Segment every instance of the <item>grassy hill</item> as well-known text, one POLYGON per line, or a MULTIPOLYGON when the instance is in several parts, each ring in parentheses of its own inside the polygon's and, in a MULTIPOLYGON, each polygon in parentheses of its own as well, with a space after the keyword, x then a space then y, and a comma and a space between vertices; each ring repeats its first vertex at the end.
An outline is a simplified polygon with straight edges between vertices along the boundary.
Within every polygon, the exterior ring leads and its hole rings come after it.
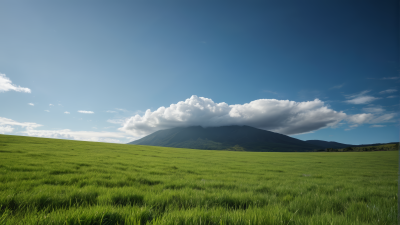
POLYGON ((0 224, 264 224, 397 224, 397 189, 398 151, 362 152, 278 153, 274 152, 202 151, 187 149, 102 143, 0 135, 0 224))
POLYGON ((312 151, 321 148, 321 147, 285 135, 248 126, 232 126, 210 127, 193 126, 191 127, 181 127, 157 131, 141 139, 134 141, 128 144, 157 146, 181 148, 201 149, 206 150, 234 150, 239 149, 245 151, 268 152, 293 152, 297 151, 301 152, 312 151))

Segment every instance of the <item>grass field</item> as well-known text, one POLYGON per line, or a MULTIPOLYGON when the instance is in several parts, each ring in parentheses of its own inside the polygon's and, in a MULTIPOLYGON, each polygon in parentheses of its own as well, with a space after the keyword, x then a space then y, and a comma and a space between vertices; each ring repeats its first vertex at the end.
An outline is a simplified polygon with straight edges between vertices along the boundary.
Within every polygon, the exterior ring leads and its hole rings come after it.
POLYGON ((196 150, 86 142, 0 135, 0 224, 286 224, 397 224, 397 195, 398 151, 364 152, 275 153, 266 153, 196 150))

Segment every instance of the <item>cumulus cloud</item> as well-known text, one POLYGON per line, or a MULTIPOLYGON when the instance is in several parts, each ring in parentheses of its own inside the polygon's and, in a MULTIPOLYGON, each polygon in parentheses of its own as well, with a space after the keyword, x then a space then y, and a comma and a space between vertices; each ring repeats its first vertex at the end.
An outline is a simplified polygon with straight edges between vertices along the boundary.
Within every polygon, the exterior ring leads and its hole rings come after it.
POLYGON ((29 136, 42 137, 62 139, 80 140, 85 141, 103 142, 120 143, 120 138, 126 138, 126 134, 119 132, 106 132, 84 131, 72 131, 68 129, 65 129, 61 130, 28 130, 20 132, 29 136))
POLYGON ((381 94, 387 94, 397 92, 397 89, 389 89, 379 92, 381 94))
MULTIPOLYGON (((42 126, 42 125, 36 123, 26 122, 18 122, 11 119, 6 118, 2 117, 0 117, 0 125, 1 127, 18 126, 25 128, 28 130, 34 129, 34 128, 42 126)), ((8 130, 10 129, 8 128, 7 128, 8 130)))
POLYGON ((63 112, 66 114, 70 114, 71 113, 67 111, 63 112))
POLYGON ((368 90, 366 91, 364 91, 358 94, 346 96, 350 100, 345 101, 345 102, 353 104, 367 104, 375 100, 380 99, 372 96, 366 95, 366 94, 371 91, 368 90))
POLYGON ((34 106, 34 103, 28 103, 28 105, 34 106))
POLYGON ((4 92, 12 90, 15 91, 20 92, 31 93, 31 90, 28 88, 26 88, 14 85, 10 79, 4 74, 1 74, 0 72, 0 92, 4 92))
POLYGON ((92 114, 95 112, 91 111, 80 110, 77 112, 81 113, 86 114, 92 114))
POLYGON ((10 126, 0 126, 0 134, 4 134, 13 132, 14 128, 10 126))
POLYGON ((313 101, 302 102, 298 102, 286 100, 266 99, 260 99, 244 104, 229 105, 225 103, 216 103, 210 99, 193 95, 191 98, 181 101, 176 104, 172 104, 168 107, 161 107, 154 111, 147 110, 142 117, 138 114, 124 121, 123 126, 119 130, 124 131, 134 136, 144 136, 156 131, 169 128, 200 125, 205 127, 233 125, 247 125, 288 135, 292 135, 304 133, 336 125, 337 123, 346 118, 346 114, 342 112, 338 112, 328 108, 323 102, 317 99, 313 101))

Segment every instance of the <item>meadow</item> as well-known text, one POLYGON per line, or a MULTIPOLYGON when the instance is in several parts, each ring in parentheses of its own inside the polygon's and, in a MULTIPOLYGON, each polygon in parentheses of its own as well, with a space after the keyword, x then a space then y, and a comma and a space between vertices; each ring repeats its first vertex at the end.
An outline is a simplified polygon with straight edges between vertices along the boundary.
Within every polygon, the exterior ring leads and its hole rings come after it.
POLYGON ((332 152, 292 153, 221 151, 199 150, 74 141, 4 135, 0 135, 0 224, 283 224, 287 225, 330 224, 397 224, 398 151, 354 152, 332 152))

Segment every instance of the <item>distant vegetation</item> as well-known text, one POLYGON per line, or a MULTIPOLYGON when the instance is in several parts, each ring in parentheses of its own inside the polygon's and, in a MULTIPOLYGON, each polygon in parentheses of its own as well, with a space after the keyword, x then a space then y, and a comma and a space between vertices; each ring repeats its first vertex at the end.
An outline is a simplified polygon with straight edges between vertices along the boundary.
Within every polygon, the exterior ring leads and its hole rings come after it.
POLYGON ((336 153, 317 152, 305 153, 292 153, 190 150, 173 148, 87 142, 0 135, 0 224, 172 224, 283 224, 287 225, 324 224, 397 224, 397 207, 398 151, 388 151, 336 153))
MULTIPOLYGON (((355 152, 374 151, 392 151, 399 150, 399 143, 394 144, 377 145, 369 146, 359 146, 361 147, 355 146, 338 149, 331 148, 327 148, 326 151, 331 152, 355 152)), ((319 151, 323 151, 325 150, 321 150, 319 151)))

